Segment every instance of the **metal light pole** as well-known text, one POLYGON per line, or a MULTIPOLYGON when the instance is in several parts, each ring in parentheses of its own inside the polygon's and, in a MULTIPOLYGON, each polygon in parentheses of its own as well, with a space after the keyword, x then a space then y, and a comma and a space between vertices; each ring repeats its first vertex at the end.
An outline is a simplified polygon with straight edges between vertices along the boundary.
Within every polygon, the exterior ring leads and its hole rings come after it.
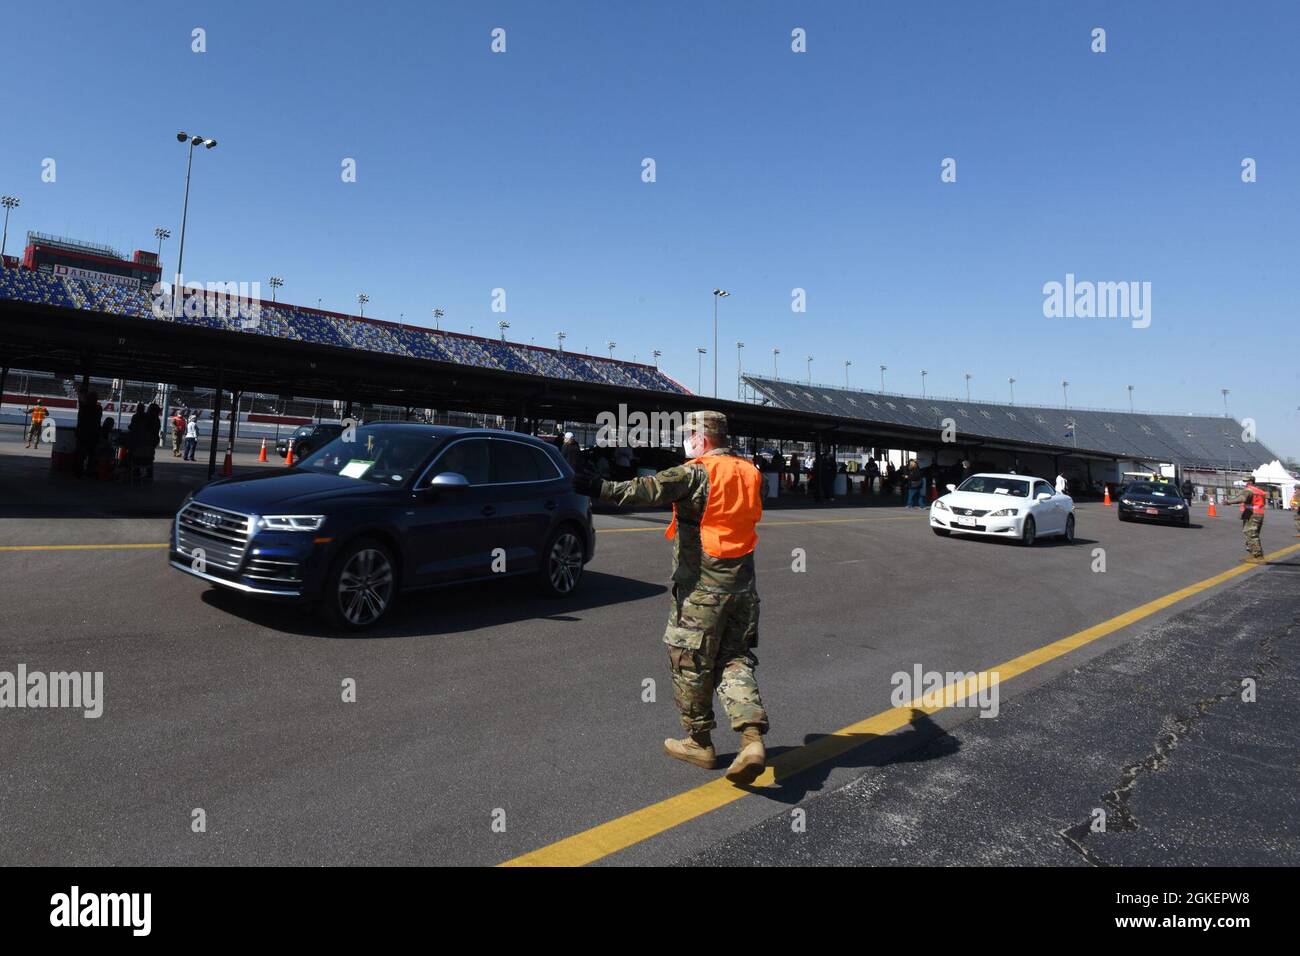
POLYGON ((970 373, 965 373, 966 393, 968 404, 971 400, 970 383, 972 377, 970 373))
POLYGON ((617 343, 611 340, 606 343, 608 351, 608 358, 613 359, 614 350, 617 343))
POLYGON ((1014 405, 1014 387, 1015 379, 1010 376, 1008 380, 1010 388, 1010 404, 1014 405))
POLYGON ((276 302, 276 290, 284 285, 284 281, 281 277, 273 276, 268 279, 268 283, 272 290, 273 304, 276 302))
POLYGON ((1134 395, 1133 397, 1134 386, 1130 384, 1127 388, 1130 406, 1130 412, 1132 413, 1134 410, 1134 395))
POLYGON ((557 344, 557 351, 563 353, 563 342, 567 337, 567 333, 561 331, 556 332, 557 344))
POLYGON ((779 378, 777 360, 780 353, 780 349, 776 347, 772 348, 774 367, 774 378, 779 378))
POLYGON ((7 228, 10 210, 20 205, 20 199, 12 196, 4 196, 0 198, 0 203, 4 208, 5 212, 4 217, 4 221, 3 234, 0 238, 0 264, 2 264, 5 246, 7 245, 7 228))
POLYGON ((504 320, 498 322, 500 334, 500 339, 503 346, 506 342, 506 330, 510 328, 510 323, 504 320))
POLYGON ((741 351, 745 346, 743 341, 736 341, 737 355, 737 400, 741 400, 741 388, 742 366, 741 351))
POLYGON ((887 369, 887 366, 882 364, 879 367, 881 378, 881 391, 884 392, 885 390, 885 373, 887 369))
POLYGON ((1066 379, 1062 381, 1063 397, 1063 404, 1065 409, 1068 410, 1068 389, 1069 383, 1066 379))
POLYGON ((713 341, 714 362, 713 385, 714 398, 717 398, 718 376, 717 366, 718 356, 718 302, 720 298, 730 296, 729 292, 716 287, 713 291, 714 310, 713 341))
POLYGON ((441 308, 434 308, 432 311, 432 315, 435 321, 435 330, 440 332, 440 320, 445 314, 441 308))
POLYGON ((170 231, 162 227, 157 227, 154 231, 154 236, 159 239, 158 246, 157 259, 160 266, 161 264, 161 252, 163 241, 171 236, 170 231))
POLYGON ((188 203, 194 147, 201 144, 208 149, 214 148, 217 144, 216 140, 210 138, 206 139, 197 135, 191 136, 183 131, 177 133, 177 140, 182 143, 189 142, 185 190, 181 231, 179 241, 178 261, 173 288, 173 317, 175 317, 177 297, 180 293, 179 288, 183 279, 183 255, 187 224, 188 203))
POLYGON ((364 305, 370 301, 369 296, 363 292, 357 295, 357 301, 360 307, 360 315, 364 318, 364 305))
POLYGON ((697 394, 702 394, 702 358, 708 351, 702 347, 697 347, 697 394))
POLYGON ((921 373, 922 393, 922 397, 925 398, 926 396, 926 378, 928 371, 922 368, 921 373))
POLYGON ((654 350, 652 354, 653 354, 655 368, 658 369, 658 361, 661 355, 662 354, 660 350, 654 350))
POLYGON ((849 379, 849 368, 852 364, 852 360, 845 360, 844 364, 845 370, 845 386, 847 390, 850 386, 849 379))
POLYGON ((814 357, 810 355, 806 356, 807 374, 807 380, 809 385, 811 385, 811 364, 814 357))

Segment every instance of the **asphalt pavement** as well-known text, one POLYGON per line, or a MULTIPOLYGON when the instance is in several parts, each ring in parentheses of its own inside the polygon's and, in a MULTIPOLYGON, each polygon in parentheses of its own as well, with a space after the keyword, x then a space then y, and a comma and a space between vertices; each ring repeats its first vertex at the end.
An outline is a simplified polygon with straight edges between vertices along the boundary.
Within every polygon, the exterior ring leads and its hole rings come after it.
MULTIPOLYGON (((533 862, 572 862, 558 847, 581 846, 581 860, 606 864, 836 860, 868 862, 1079 862, 1082 852, 1050 834, 1080 821, 1159 740, 1157 714, 1180 714, 1256 663, 1249 642, 1266 638, 1280 663, 1260 676, 1261 700, 1236 723, 1224 722, 1220 764, 1187 762, 1197 745, 1189 736, 1151 777, 1187 771, 1186 787, 1139 782, 1129 804, 1141 828, 1123 845, 1111 833, 1082 842, 1102 860, 1179 863, 1194 845, 1196 861, 1294 862, 1295 838, 1275 821, 1295 805, 1270 794, 1277 774, 1294 789, 1295 757, 1274 752, 1276 734, 1294 735, 1294 711, 1279 714, 1274 682, 1295 681, 1293 633, 1267 598, 1295 594, 1294 552, 1278 567, 1236 571, 1242 544, 1236 518, 1205 519, 1199 507, 1191 529, 1120 523, 1099 503, 1078 506, 1078 543, 1034 546, 933 536, 923 514, 887 505, 783 503, 761 525, 758 559, 762 612, 758 678, 772 720, 769 753, 799 773, 744 791, 721 791, 720 776, 666 759, 661 740, 679 733, 663 644, 669 562, 665 512, 598 516, 598 550, 579 595, 557 602, 535 596, 523 581, 461 587, 405 598, 387 626, 363 638, 335 635, 297 609, 245 600, 169 569, 164 551, 171 500, 122 510, 111 486, 89 493, 0 454, 0 635, 0 671, 103 671, 105 707, 99 719, 71 710, 2 710, 0 742, 0 864, 499 864, 534 852, 533 862), (894 674, 991 669, 1107 621, 1112 623, 1070 652, 1044 658, 1000 685, 1000 716, 983 720, 968 708, 944 708, 845 750, 835 733, 875 715, 893 715, 894 674), (886 844, 907 833, 876 828, 875 798, 894 808, 927 792, 964 794, 964 816, 919 803, 913 842, 885 857, 886 844), (1253 825, 1263 838, 1222 848, 1192 836, 1237 793, 1243 799, 1239 834, 1253 825), (804 841, 790 844, 771 835, 796 807, 808 809, 804 841), (1232 575, 1133 617, 1134 609, 1232 569, 1232 575), (824 843, 818 819, 853 837, 824 843), (1259 603, 1263 631, 1256 631, 1242 595, 1259 603), (974 832, 1001 849, 973 852, 974 832), (1045 780, 1032 806, 1023 783, 1045 780), (1165 834, 1140 851, 1137 835, 1165 834), (1006 796, 1025 795, 1023 813, 1006 796)), ((1266 521, 1263 543, 1272 552, 1294 545, 1289 514, 1266 521)), ((718 730, 719 756, 729 762, 737 737, 718 730)))

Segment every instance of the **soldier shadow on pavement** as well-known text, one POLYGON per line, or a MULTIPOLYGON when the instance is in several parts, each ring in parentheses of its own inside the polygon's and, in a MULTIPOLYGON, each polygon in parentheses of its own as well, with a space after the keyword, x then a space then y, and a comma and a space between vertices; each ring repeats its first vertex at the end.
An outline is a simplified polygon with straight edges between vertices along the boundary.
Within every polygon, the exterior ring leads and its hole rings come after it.
POLYGON ((210 607, 256 625, 284 633, 328 639, 368 640, 449 635, 536 620, 580 622, 582 611, 660 596, 668 591, 665 586, 587 569, 577 593, 569 598, 551 598, 537 594, 534 582, 526 576, 504 580, 452 585, 442 588, 410 592, 399 595, 387 621, 367 631, 351 632, 333 629, 322 622, 311 607, 248 598, 235 592, 215 586, 202 593, 201 600, 210 607))
MULTIPOLYGON (((768 750, 768 765, 776 769, 778 780, 767 787, 745 786, 739 788, 779 803, 794 805, 803 801, 811 794, 825 790, 831 771, 847 768, 860 771, 884 768, 894 764, 936 760, 956 754, 961 748, 960 740, 937 724, 928 713, 913 709, 911 722, 900 732, 883 735, 869 733, 850 735, 858 741, 847 750, 807 768, 782 776, 781 764, 783 755, 797 752, 799 748, 778 747, 768 750)), ((804 737, 804 747, 816 748, 819 741, 827 740, 830 735, 810 734, 804 737)), ((719 764, 730 761, 734 755, 719 754, 719 764)))

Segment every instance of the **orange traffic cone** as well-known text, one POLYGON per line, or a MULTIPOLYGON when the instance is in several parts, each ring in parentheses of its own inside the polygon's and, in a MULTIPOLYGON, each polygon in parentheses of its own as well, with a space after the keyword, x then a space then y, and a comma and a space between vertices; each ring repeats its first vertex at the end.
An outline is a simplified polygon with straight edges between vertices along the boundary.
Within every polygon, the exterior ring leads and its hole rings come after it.
POLYGON ((225 454, 222 470, 223 477, 231 476, 233 472, 232 455, 230 449, 228 448, 225 454))
POLYGON ((267 462, 266 440, 263 437, 259 454, 258 462, 267 462))
POLYGON ((294 464, 293 439, 290 439, 288 443, 285 463, 286 467, 292 467, 294 464))
POLYGON ((1207 518, 1213 518, 1217 517, 1217 513, 1214 498, 1210 498, 1208 503, 1207 518))
POLYGON ((1103 505, 1109 507, 1112 503, 1109 492, 1109 486, 1105 486, 1104 491, 1104 498, 1103 505))

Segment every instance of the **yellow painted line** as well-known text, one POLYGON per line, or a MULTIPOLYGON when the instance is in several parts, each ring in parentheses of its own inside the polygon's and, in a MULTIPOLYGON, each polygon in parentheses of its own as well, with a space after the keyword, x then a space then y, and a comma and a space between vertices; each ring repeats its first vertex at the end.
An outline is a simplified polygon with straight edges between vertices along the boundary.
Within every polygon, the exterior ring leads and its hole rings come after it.
MULTIPOLYGON (((757 525, 758 529, 780 526, 847 523, 854 522, 876 522, 910 520, 916 520, 917 516, 890 516, 879 518, 869 518, 865 517, 837 519, 816 519, 787 521, 761 522, 757 525)), ((597 529, 596 533, 600 534, 615 533, 631 533, 653 531, 663 531, 667 526, 666 524, 649 527, 597 529)))
MULTIPOLYGON (((876 737, 896 731, 920 717, 950 707, 976 692, 981 677, 987 686, 1021 675, 1193 596, 1255 569, 1258 565, 1244 564, 1183 588, 989 669, 981 674, 945 687, 943 704, 925 704, 922 698, 854 723, 806 745, 778 755, 749 789, 742 789, 721 778, 504 862, 502 866, 577 866, 591 863, 749 795, 753 788, 767 787, 858 747, 876 737)), ((1300 543, 1266 555, 1272 561, 1300 550, 1300 543)))
POLYGON ((49 551, 80 550, 118 550, 141 549, 160 549, 169 547, 168 543, 130 543, 126 544, 86 544, 50 545, 0 546, 0 552, 49 551))
MULTIPOLYGON (((126 543, 122 544, 79 544, 0 546, 0 552, 51 551, 78 550, 107 550, 160 549, 169 547, 169 543, 126 543)), ((760 523, 759 528, 776 526, 869 521, 911 520, 912 516, 893 516, 882 518, 811 519, 804 521, 784 521, 760 523)), ((666 525, 656 525, 651 527, 596 529, 597 534, 663 531, 666 525)))

